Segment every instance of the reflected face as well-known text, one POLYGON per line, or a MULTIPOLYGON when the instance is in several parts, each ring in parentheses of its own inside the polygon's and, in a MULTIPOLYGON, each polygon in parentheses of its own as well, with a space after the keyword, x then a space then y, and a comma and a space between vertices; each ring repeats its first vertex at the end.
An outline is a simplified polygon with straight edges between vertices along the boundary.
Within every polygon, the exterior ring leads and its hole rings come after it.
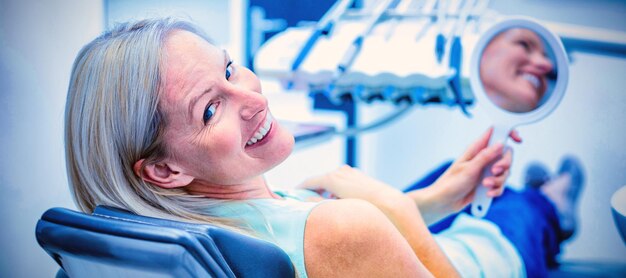
POLYGON ((536 33, 530 30, 521 28, 514 28, 503 32, 494 37, 484 50, 480 63, 480 77, 488 97, 500 107, 511 112, 528 112, 534 110, 539 104, 547 89, 547 74, 553 70, 553 64, 546 55, 543 41, 536 33))
POLYGON ((159 110, 165 115, 166 125, 164 137, 169 157, 188 174, 195 178, 191 185, 240 185, 255 179, 284 160, 291 152, 294 141, 293 136, 279 125, 271 116, 267 100, 261 93, 261 85, 254 73, 244 67, 233 64, 226 52, 215 47, 196 35, 186 31, 174 31, 167 39, 165 45, 165 89, 159 103, 159 110))

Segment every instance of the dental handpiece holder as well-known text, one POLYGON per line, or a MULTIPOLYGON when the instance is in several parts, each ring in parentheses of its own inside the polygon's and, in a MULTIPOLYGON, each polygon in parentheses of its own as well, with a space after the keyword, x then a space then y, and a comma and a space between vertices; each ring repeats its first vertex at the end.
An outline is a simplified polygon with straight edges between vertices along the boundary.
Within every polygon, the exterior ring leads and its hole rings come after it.
MULTIPOLYGON (((497 18, 480 18, 475 16, 467 20, 466 27, 458 42, 464 46, 458 56, 463 58, 457 63, 459 67, 455 68, 450 65, 452 51, 447 50, 442 59, 438 60, 435 52, 436 38, 439 31, 432 23, 432 15, 415 11, 408 11, 404 14, 395 14, 390 10, 383 13, 379 20, 374 21, 370 18, 373 13, 348 10, 341 16, 333 16, 333 25, 332 34, 316 36, 318 27, 312 25, 292 27, 274 36, 265 43, 255 55, 254 66, 256 73, 263 78, 277 79, 291 92, 324 93, 329 100, 338 105, 345 100, 368 103, 377 102, 397 103, 405 101, 415 105, 439 104, 452 107, 470 105, 474 104, 474 97, 469 87, 469 76, 468 67, 473 47, 484 29, 497 18), (451 85, 451 81, 456 78, 455 89, 451 85)), ((450 36, 455 23, 459 18, 458 14, 450 14, 444 25, 445 34, 450 36)), ((446 50, 452 45, 445 45, 446 50)))

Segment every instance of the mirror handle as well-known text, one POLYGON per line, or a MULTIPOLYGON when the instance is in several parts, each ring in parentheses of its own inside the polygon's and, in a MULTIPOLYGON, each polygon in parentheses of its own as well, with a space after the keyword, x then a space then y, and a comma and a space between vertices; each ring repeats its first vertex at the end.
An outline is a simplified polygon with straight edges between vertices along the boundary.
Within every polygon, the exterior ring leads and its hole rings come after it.
MULTIPOLYGON (((472 215, 479 218, 483 218, 487 213, 490 207, 492 201, 491 197, 487 196, 488 188, 481 184, 475 189, 474 198, 471 204, 471 211, 472 215)), ((500 125, 495 125, 492 135, 489 141, 488 146, 490 146, 496 143, 501 142, 505 145, 510 132, 512 128, 500 125)), ((481 178, 481 182, 487 177, 492 176, 492 172, 491 169, 497 160, 494 160, 488 164, 483 170, 483 173, 481 178)))

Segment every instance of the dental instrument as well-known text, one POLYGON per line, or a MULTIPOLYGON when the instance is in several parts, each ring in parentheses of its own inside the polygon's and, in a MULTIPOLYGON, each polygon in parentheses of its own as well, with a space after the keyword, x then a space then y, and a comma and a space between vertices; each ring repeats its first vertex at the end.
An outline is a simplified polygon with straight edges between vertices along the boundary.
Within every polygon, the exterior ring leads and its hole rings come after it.
POLYGON ((352 43, 344 54, 337 67, 333 75, 332 79, 331 84, 333 83, 349 68, 359 52, 362 46, 363 42, 365 38, 373 29, 376 24, 387 10, 395 8, 398 4, 400 0, 386 0, 381 2, 373 11, 372 15, 366 23, 363 31, 354 39, 352 43))
MULTIPOLYGON (((323 17, 319 21, 311 35, 305 43, 300 51, 297 55, 291 67, 291 71, 295 73, 299 68, 302 63, 308 54, 319 38, 321 36, 326 36, 330 34, 333 28, 338 20, 347 9, 352 2, 352 0, 342 0, 336 2, 323 17)), ((293 84, 291 81, 288 86, 290 88, 293 84)))
POLYGON ((488 7, 490 0, 479 0, 481 1, 477 1, 472 11, 469 16, 470 16, 470 20, 474 20, 478 21, 478 20, 482 14, 484 14, 488 7))
MULTIPOLYGON (((401 14, 406 14, 406 13, 410 7, 413 1, 414 0, 401 0, 396 6, 394 10, 394 12, 403 15, 401 14)), ((386 37, 385 35, 386 40, 389 40, 391 36, 393 33, 393 31, 397 26, 400 20, 399 20, 397 16, 393 16, 390 21, 390 23, 388 29, 386 37)))
POLYGON ((458 19, 455 25, 453 38, 450 51, 449 64, 450 68, 454 68, 456 72, 450 81, 450 86, 455 98, 456 102, 460 107, 464 114, 469 117, 470 115, 466 108, 466 105, 462 98, 461 76, 463 47, 461 41, 461 37, 464 31, 470 13, 469 11, 475 8, 475 0, 466 0, 465 5, 460 10, 458 19))
POLYGON ((435 22, 438 27, 438 34, 436 37, 435 54, 439 63, 440 63, 443 57, 445 50, 446 40, 444 34, 444 29, 447 5, 447 1, 443 0, 439 0, 437 3, 437 13, 435 22))
MULTIPOLYGON (((425 35, 431 25, 430 22, 434 22, 436 21, 436 17, 431 16, 427 16, 427 20, 423 27, 420 30, 415 37, 415 40, 418 41, 425 35)), ((432 14, 436 4, 437 0, 427 0, 422 6, 420 10, 421 10, 422 14, 426 15, 430 15, 432 14)))

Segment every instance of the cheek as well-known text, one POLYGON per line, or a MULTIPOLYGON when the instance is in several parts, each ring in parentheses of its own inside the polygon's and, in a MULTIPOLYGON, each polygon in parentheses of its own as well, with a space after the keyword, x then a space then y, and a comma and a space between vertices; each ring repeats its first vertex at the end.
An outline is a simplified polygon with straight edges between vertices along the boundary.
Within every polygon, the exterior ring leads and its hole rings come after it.
POLYGON ((203 131, 196 136, 191 137, 181 138, 175 146, 176 155, 176 159, 186 165, 191 169, 195 169, 196 174, 201 173, 205 167, 215 168, 229 158, 235 156, 241 148, 240 143, 241 140, 234 134, 240 134, 231 130, 224 130, 217 126, 211 129, 203 131))
POLYGON ((204 142, 200 145, 195 146, 192 151, 188 156, 184 157, 186 168, 191 169, 190 174, 200 180, 213 184, 226 184, 235 183, 239 181, 238 175, 242 172, 240 167, 242 166, 241 147, 233 140, 224 140, 221 139, 208 142, 204 142))
POLYGON ((521 51, 514 45, 507 43, 502 43, 491 49, 490 54, 490 61, 492 61, 491 70, 494 71, 494 74, 510 74, 515 71, 517 66, 519 65, 523 58, 523 51, 521 51))
POLYGON ((240 134, 231 130, 220 130, 216 128, 208 132, 210 133, 194 143, 200 151, 199 154, 213 164, 218 163, 236 155, 241 152, 241 139, 234 134, 240 134), (215 158, 222 158, 215 162, 215 158))
POLYGON ((514 65, 513 60, 512 54, 508 51, 504 49, 502 49, 494 53, 494 60, 495 62, 494 71, 499 72, 503 74, 510 71, 512 66, 514 65))
POLYGON ((524 50, 519 47, 509 47, 503 55, 503 61, 507 63, 511 68, 512 69, 517 70, 524 65, 524 64, 529 62, 530 60, 529 61, 530 56, 524 50))
POLYGON ((483 59, 481 59, 481 78, 485 85, 490 86, 497 86, 502 80, 510 70, 510 55, 507 47, 501 44, 500 44, 487 48, 483 55, 483 59))
POLYGON ((500 58, 494 54, 488 59, 484 59, 483 63, 481 66, 481 80, 486 90, 490 91, 499 90, 498 88, 507 82, 507 75, 505 70, 506 66, 500 58))

